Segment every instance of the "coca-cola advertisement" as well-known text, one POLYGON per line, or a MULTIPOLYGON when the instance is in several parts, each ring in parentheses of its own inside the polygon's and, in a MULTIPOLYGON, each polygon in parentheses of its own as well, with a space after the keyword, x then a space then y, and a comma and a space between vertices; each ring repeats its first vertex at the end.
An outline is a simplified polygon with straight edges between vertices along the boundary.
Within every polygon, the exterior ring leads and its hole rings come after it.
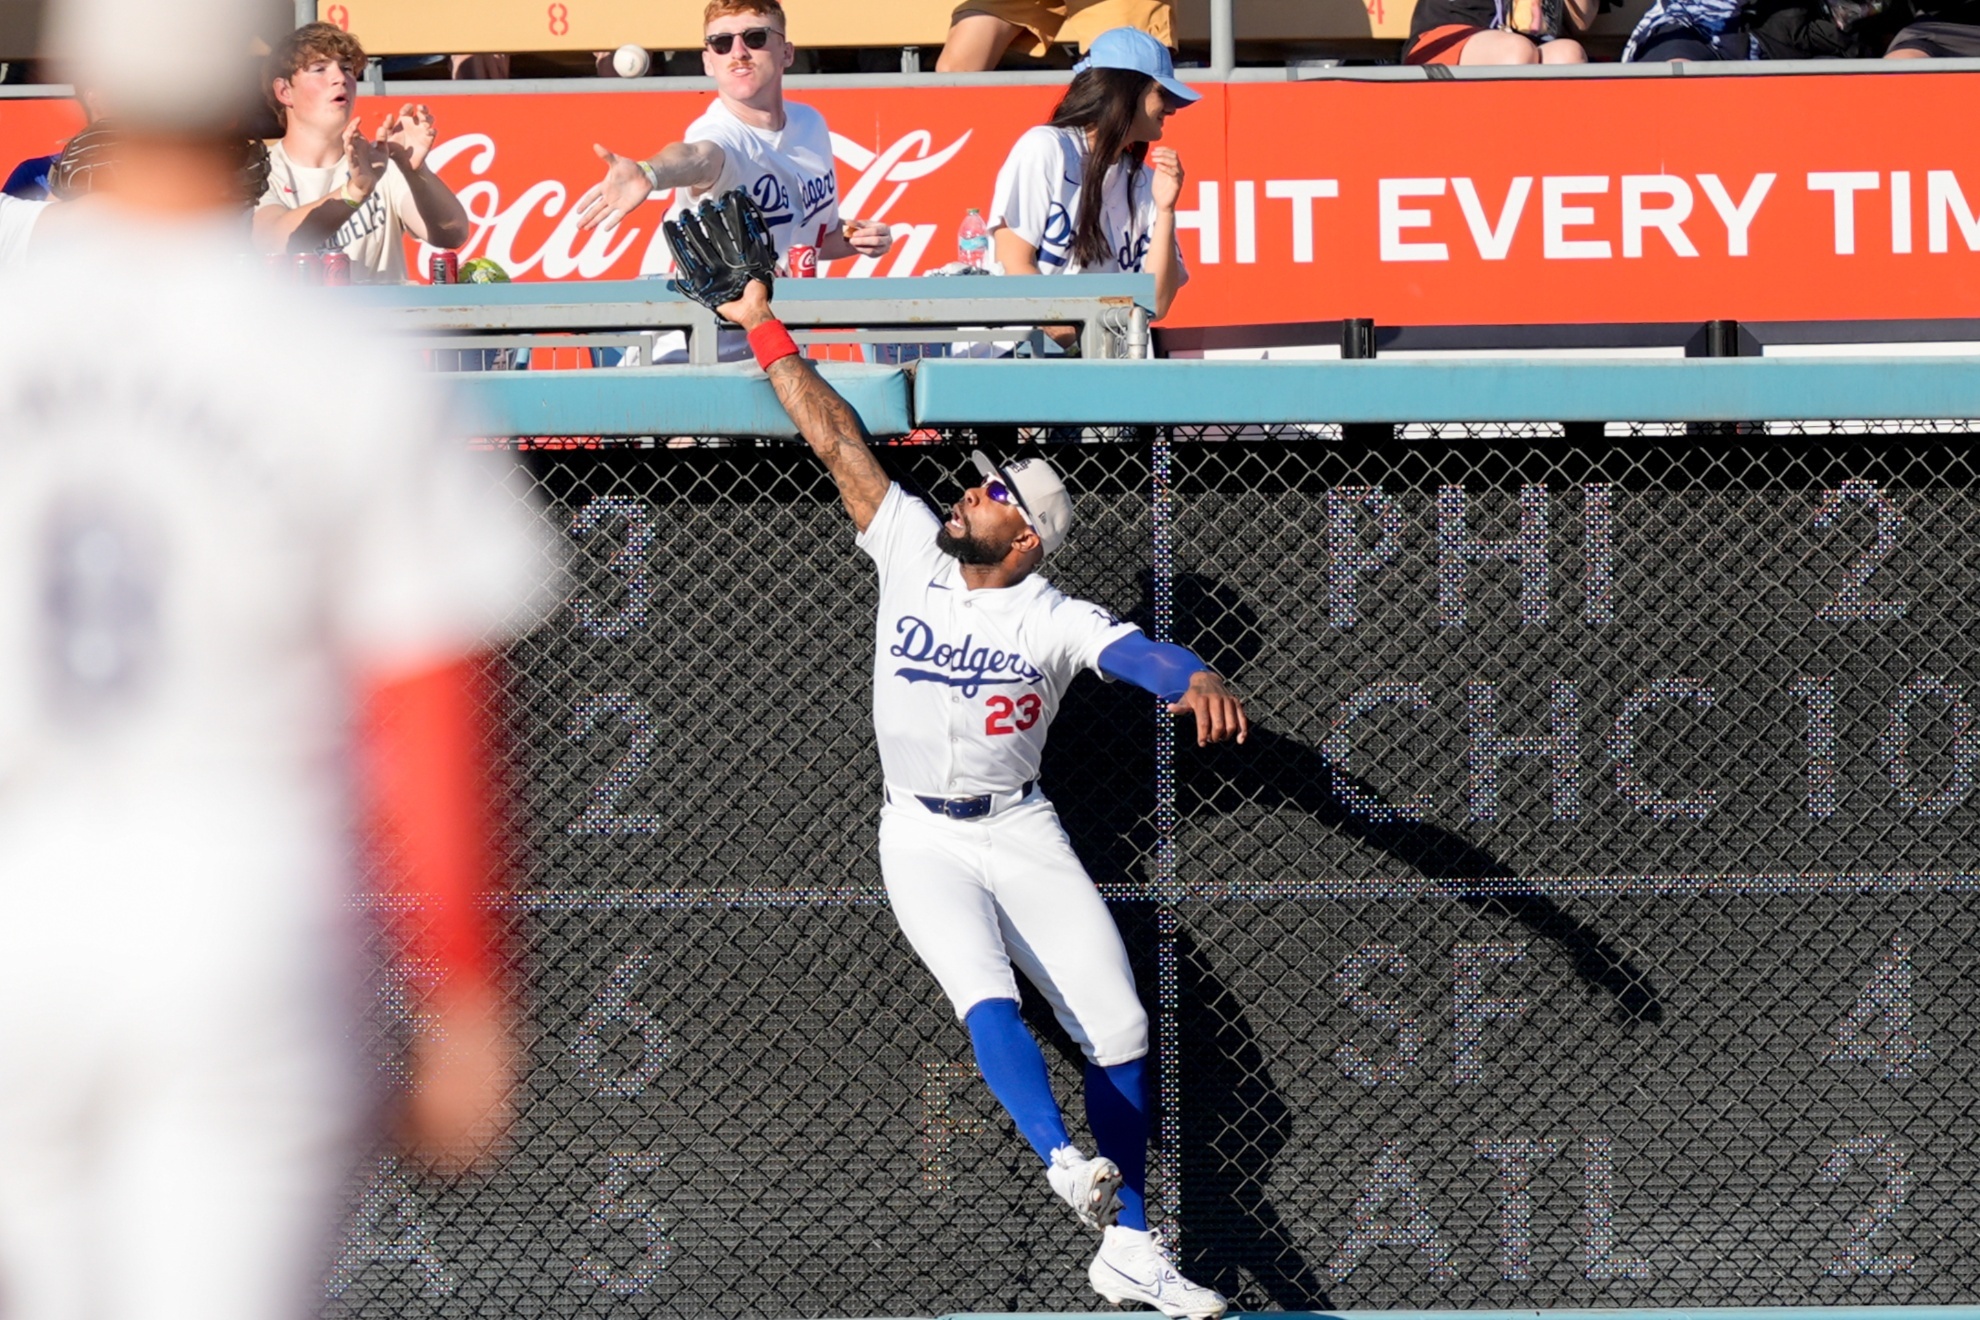
MULTIPOLYGON (((1388 325, 1879 319, 1974 316, 1980 249, 1980 172, 1961 133, 1980 73, 1836 73, 1731 77, 1202 83, 1203 99, 1168 120, 1165 143, 1178 149, 1186 173, 1177 227, 1190 278, 1164 324, 1217 327, 1369 317, 1388 325), (1542 133, 1477 133, 1464 125, 1547 124, 1542 133), (1780 123, 1823 123, 1822 133, 1781 134, 1780 123)), ((680 137, 714 93, 655 89, 429 96, 441 138, 429 163, 463 200, 475 227, 459 258, 491 257, 518 280, 625 279, 666 273, 662 193, 613 230, 580 230, 575 201, 604 174, 593 145, 641 157, 680 137)), ((912 87, 793 90, 827 117, 837 158, 842 216, 891 224, 897 241, 884 257, 817 262, 821 277, 911 276, 957 259, 957 230, 971 206, 989 211, 997 170, 1021 132, 1049 117, 1057 86, 912 87)), ((0 101, 0 164, 55 150, 81 123, 72 101, 0 101)), ((365 98, 359 113, 371 125, 407 98, 365 98)), ((407 267, 424 279, 430 252, 410 250, 407 267)))

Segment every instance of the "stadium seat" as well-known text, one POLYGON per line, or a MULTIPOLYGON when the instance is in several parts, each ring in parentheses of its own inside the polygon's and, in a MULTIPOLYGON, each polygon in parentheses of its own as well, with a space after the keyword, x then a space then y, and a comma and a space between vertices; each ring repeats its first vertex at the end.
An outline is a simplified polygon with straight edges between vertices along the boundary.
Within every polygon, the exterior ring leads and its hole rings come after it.
MULTIPOLYGON (((359 34, 369 52, 379 55, 497 51, 594 51, 632 43, 656 50, 693 50, 699 43, 703 0, 342 0, 319 0, 319 15, 359 34)), ((1402 40, 1407 37, 1415 0, 1235 0, 1237 40, 1255 47, 1402 40)), ((941 47, 955 0, 785 0, 795 42, 809 47, 941 47)), ((1210 41, 1210 0, 1177 0, 1177 30, 1182 43, 1199 49, 1210 41)), ((1598 20, 1594 32, 1619 38, 1629 31, 1650 0, 1625 0, 1598 20)))
MULTIPOLYGON (((318 0, 319 17, 356 33, 372 55, 519 51, 604 50, 632 43, 658 50, 690 50, 700 45, 703 0, 569 0, 560 4, 540 0, 318 0)), ((784 0, 795 43, 813 46, 941 46, 955 0, 784 0)))

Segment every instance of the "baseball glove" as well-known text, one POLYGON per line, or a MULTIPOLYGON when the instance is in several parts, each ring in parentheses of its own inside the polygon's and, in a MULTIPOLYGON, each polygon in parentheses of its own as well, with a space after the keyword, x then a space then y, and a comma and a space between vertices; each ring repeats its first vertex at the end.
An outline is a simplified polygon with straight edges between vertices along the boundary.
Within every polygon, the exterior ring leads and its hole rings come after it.
POLYGON ((117 151, 118 135, 116 128, 107 121, 98 120, 71 138, 49 171, 49 189, 58 200, 68 200, 88 194, 93 185, 92 174, 113 166, 117 151))
POLYGON ((663 233, 674 257, 677 274, 668 287, 713 310, 740 297, 751 279, 762 281, 768 291, 773 283, 776 255, 770 231, 758 206, 747 193, 734 189, 718 199, 711 199, 663 224, 663 233))
POLYGON ((238 150, 238 176, 241 195, 246 205, 251 209, 257 207, 266 191, 271 169, 271 162, 265 140, 249 138, 241 141, 238 150))

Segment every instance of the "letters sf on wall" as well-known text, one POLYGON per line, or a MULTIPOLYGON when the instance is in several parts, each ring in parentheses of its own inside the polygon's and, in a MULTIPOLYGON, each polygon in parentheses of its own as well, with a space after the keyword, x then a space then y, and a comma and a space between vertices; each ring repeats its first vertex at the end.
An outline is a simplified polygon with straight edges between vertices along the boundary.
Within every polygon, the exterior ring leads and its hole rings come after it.
MULTIPOLYGON (((1980 74, 1927 72, 1899 75, 1832 74, 1396 83, 1205 84, 1205 99, 1168 123, 1187 172, 1178 227, 1193 280, 1169 319, 1175 326, 1238 325, 1367 316, 1389 325, 1955 317, 1976 315, 1974 269, 1980 265, 1980 170, 1959 130, 1980 87, 1980 74)), ((680 134, 711 98, 696 92, 579 92, 522 96, 452 95, 431 98, 443 135, 433 165, 468 205, 476 229, 464 255, 488 255, 526 279, 632 278, 666 269, 656 201, 614 233, 577 231, 573 203, 602 173, 591 144, 646 155, 680 134)), ((844 214, 892 223, 898 246, 883 259, 827 263, 823 274, 855 277, 915 275, 954 259, 954 231, 968 207, 989 208, 997 169, 1020 132, 1048 117, 1057 87, 804 90, 833 128, 844 214)), ((77 123, 72 102, 42 101, 0 105, 0 151, 9 161, 54 150, 77 123)), ((366 120, 381 117, 398 96, 361 102, 366 120)))

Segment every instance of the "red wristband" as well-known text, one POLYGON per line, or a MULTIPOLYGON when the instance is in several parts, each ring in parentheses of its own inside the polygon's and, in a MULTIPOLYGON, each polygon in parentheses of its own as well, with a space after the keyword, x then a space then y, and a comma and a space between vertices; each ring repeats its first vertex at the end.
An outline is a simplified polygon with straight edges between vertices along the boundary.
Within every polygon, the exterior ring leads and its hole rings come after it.
POLYGON ((766 371, 775 362, 798 353, 798 347, 785 326, 779 321, 772 319, 763 322, 748 332, 748 341, 759 366, 766 371))

